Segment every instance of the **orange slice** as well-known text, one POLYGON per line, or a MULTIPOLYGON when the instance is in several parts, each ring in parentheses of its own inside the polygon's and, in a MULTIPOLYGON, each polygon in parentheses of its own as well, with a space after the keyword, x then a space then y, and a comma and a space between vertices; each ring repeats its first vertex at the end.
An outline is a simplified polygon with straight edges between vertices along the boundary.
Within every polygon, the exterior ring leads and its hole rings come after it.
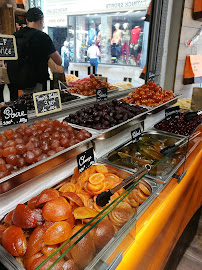
POLYGON ((96 167, 96 171, 99 173, 108 173, 109 172, 107 167, 104 165, 101 164, 99 165, 94 166, 96 167))
POLYGON ((94 185, 96 185, 102 183, 105 178, 105 176, 101 173, 97 173, 93 174, 93 175, 89 177, 89 182, 94 185))
POLYGON ((102 189, 103 189, 104 185, 104 182, 99 183, 101 184, 94 185, 90 183, 88 183, 87 188, 92 191, 95 192, 93 191, 98 191, 102 189))
POLYGON ((88 207, 80 207, 76 208, 73 212, 73 216, 74 214, 75 219, 83 219, 95 217, 98 213, 97 211, 88 207))
POLYGON ((86 170, 79 174, 79 176, 77 180, 79 182, 84 183, 88 180, 89 176, 90 170, 88 167, 86 170))
POLYGON ((59 190, 59 191, 64 192, 75 192, 76 191, 76 187, 74 183, 69 182, 69 183, 64 184, 59 190))

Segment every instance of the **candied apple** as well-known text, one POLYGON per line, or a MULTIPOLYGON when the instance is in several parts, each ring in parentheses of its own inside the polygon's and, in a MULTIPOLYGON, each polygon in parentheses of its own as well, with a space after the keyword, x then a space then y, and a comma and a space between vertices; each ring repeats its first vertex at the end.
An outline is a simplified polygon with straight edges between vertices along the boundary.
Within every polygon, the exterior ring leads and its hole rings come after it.
POLYGON ((57 190, 53 189, 47 189, 43 191, 38 195, 36 202, 36 207, 40 206, 40 205, 49 201, 55 199, 59 197, 59 192, 57 190))
POLYGON ((13 225, 4 231, 4 232, 2 236, 2 244, 3 246, 11 255, 16 256, 21 256, 25 254, 26 250, 26 244, 27 246, 25 235, 24 235, 22 230, 20 227, 13 225))

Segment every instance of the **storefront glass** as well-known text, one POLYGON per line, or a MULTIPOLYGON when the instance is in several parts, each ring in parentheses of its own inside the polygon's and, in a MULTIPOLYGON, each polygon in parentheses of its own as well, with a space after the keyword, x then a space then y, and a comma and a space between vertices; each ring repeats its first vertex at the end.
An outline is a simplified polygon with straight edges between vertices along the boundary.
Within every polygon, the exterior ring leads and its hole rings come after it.
POLYGON ((92 46, 97 46, 100 52, 99 62, 103 64, 113 64, 124 65, 141 66, 146 63, 142 63, 146 57, 146 50, 143 50, 143 43, 147 45, 148 33, 148 28, 144 25, 149 23, 144 21, 146 12, 146 10, 136 10, 138 11, 126 12, 120 12, 104 14, 68 16, 68 34, 67 39, 69 43, 70 57, 70 62, 84 63, 89 61, 87 54, 88 49, 92 46))

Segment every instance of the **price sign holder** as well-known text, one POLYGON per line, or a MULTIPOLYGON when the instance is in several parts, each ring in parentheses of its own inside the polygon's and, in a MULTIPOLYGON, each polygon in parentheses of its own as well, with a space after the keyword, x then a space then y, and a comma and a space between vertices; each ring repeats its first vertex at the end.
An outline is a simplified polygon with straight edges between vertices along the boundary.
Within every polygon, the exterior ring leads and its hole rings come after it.
POLYGON ((108 94, 106 86, 105 88, 101 88, 96 90, 96 98, 97 102, 106 101, 108 97, 108 94))
POLYGON ((0 34, 0 60, 17 60, 18 58, 16 43, 16 40, 14 35, 8 35, 0 34))
POLYGON ((62 110, 61 99, 59 89, 53 89, 55 90, 46 91, 35 93, 33 95, 35 110, 37 116, 40 116, 57 112, 62 110))
POLYGON ((98 75, 94 76, 101 81, 103 81, 107 82, 108 80, 108 78, 107 77, 97 76, 98 75))
POLYGON ((95 66, 89 66, 88 69, 88 75, 95 74, 95 66))
POLYGON ((131 131, 132 142, 135 143, 139 141, 142 135, 141 127, 140 129, 139 127, 131 131))
POLYGON ((2 124, 3 126, 7 126, 22 123, 27 123, 28 121, 27 106, 25 105, 18 105, 16 104, 15 106, 11 106, 3 107, 1 108, 2 124))
POLYGON ((95 163, 95 161, 93 147, 90 148, 77 156, 77 162, 79 173, 83 172, 85 170, 89 167, 94 163, 95 163))
POLYGON ((180 114, 180 106, 173 106, 175 107, 167 108, 165 110, 165 116, 166 120, 168 120, 172 118, 179 118, 180 114))

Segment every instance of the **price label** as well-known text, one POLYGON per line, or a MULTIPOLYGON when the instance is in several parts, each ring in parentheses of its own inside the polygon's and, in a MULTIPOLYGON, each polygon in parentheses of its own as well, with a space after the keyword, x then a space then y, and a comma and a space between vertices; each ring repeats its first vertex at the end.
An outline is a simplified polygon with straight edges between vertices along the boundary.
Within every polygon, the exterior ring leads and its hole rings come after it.
POLYGON ((84 152, 78 155, 77 157, 77 161, 79 173, 83 172, 85 170, 89 167, 94 163, 95 163, 93 147, 91 148, 90 148, 84 152))
POLYGON ((12 106, 2 107, 1 110, 2 120, 2 124, 3 126, 7 126, 22 123, 26 123, 28 122, 27 107, 24 105, 14 105, 16 106, 12 106))
POLYGON ((77 77, 78 77, 79 71, 73 70, 75 71, 70 71, 70 74, 75 75, 77 77))
POLYGON ((132 82, 132 78, 130 78, 124 77, 124 80, 122 81, 128 82, 132 82))
POLYGON ((142 132, 140 128, 138 128, 132 131, 131 132, 132 141, 134 142, 134 143, 139 141, 142 135, 142 132))
POLYGON ((18 58, 16 45, 16 41, 15 36, 11 35, 6 35, 0 34, 0 60, 17 60, 18 58))
POLYGON ((148 75, 149 79, 150 80, 154 80, 154 79, 156 76, 155 72, 149 72, 149 77, 148 75))
POLYGON ((165 118, 168 120, 172 118, 179 118, 180 114, 180 107, 178 106, 174 106, 176 107, 166 108, 165 111, 165 118))
POLYGON ((99 88, 101 89, 97 89, 96 92, 96 98, 97 102, 106 101, 107 99, 107 88, 99 88))
POLYGON ((57 112, 62 110, 61 100, 60 93, 58 89, 56 89, 54 90, 47 91, 35 93, 34 92, 33 96, 35 108, 36 115, 39 116, 40 116, 52 113, 57 112))
POLYGON ((89 67, 88 68, 88 75, 95 74, 95 66, 91 66, 89 67))

